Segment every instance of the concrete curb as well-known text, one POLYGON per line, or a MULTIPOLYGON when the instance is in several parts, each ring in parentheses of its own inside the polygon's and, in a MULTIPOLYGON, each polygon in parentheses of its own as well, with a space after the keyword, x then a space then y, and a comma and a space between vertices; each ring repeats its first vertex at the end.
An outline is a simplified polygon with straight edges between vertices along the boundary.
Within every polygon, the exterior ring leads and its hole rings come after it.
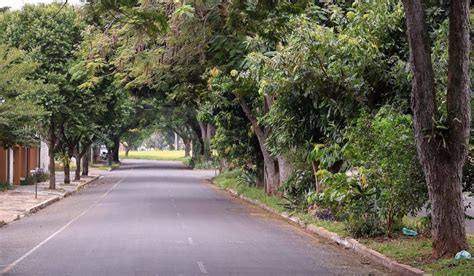
POLYGON ((55 197, 48 199, 34 206, 27 209, 26 208, 25 214, 31 214, 35 213, 40 210, 60 200, 62 198, 59 196, 55 196, 55 197))
POLYGON ((69 191, 65 193, 62 197, 63 198, 67 197, 77 192, 82 189, 87 185, 93 182, 99 178, 100 176, 101 175, 96 175, 98 176, 95 176, 89 180, 85 181, 85 182, 78 185, 75 189, 76 190, 69 191))
MULTIPOLYGON (((228 188, 220 188, 229 192, 234 196, 258 206, 266 210, 271 213, 278 215, 291 223, 294 223, 305 229, 309 232, 327 240, 335 242, 339 245, 347 249, 350 249, 372 261, 377 264, 386 268, 390 271, 402 275, 425 275, 425 272, 419 269, 403 264, 399 263, 380 253, 367 247, 356 240, 352 238, 348 238, 340 237, 338 234, 331 232, 324 228, 309 224, 308 225, 298 218, 290 215, 285 212, 281 212, 258 201, 249 198, 240 194, 235 190, 228 188)), ((210 182, 214 185, 216 183, 210 182)))

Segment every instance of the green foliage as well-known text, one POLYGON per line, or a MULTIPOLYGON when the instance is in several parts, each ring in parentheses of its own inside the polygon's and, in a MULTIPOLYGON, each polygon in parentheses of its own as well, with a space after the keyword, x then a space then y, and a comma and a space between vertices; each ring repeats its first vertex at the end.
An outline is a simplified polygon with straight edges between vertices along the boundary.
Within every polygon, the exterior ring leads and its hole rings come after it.
POLYGON ((291 209, 306 209, 308 206, 306 198, 308 193, 315 190, 314 180, 312 172, 306 169, 300 169, 302 168, 293 170, 288 178, 282 185, 279 190, 283 192, 283 197, 287 199, 289 203, 288 208, 291 209))
POLYGON ((347 160, 357 167, 364 167, 367 175, 369 185, 377 188, 380 193, 380 214, 384 218, 387 231, 390 233, 394 224, 407 214, 414 214, 425 205, 428 199, 426 186, 422 170, 417 158, 411 116, 403 115, 389 107, 385 107, 380 110, 374 118, 365 115, 358 119, 356 125, 350 129, 346 136, 347 142, 345 153, 347 160))
POLYGON ((323 193, 310 195, 308 199, 310 203, 314 201, 323 207, 328 208, 340 219, 347 219, 348 232, 357 237, 378 235, 384 233, 390 235, 396 227, 400 225, 403 217, 408 214, 414 214, 418 211, 427 203, 428 199, 426 187, 421 169, 416 157, 416 151, 411 120, 410 116, 401 114, 390 107, 384 107, 375 116, 363 115, 358 119, 355 125, 350 128, 345 135, 347 143, 344 150, 345 159, 355 168, 346 173, 320 173, 324 187, 323 193))
POLYGON ((337 144, 333 144, 328 146, 321 144, 315 144, 312 151, 308 154, 308 160, 311 162, 318 162, 319 168, 324 170, 328 170, 332 168, 337 162, 343 159, 341 147, 337 144))
POLYGON ((470 149, 470 151, 465 163, 463 171, 463 191, 466 192, 474 193, 474 148, 471 144, 470 149))
POLYGON ((245 185, 240 184, 238 180, 239 175, 243 172, 239 169, 235 169, 237 170, 225 171, 213 179, 213 182, 218 186, 222 188, 229 188, 248 198, 258 201, 279 211, 284 211, 284 205, 286 204, 286 200, 276 196, 272 196, 268 195, 261 189, 254 187, 249 187, 245 185))
POLYGON ((0 192, 5 191, 12 189, 12 185, 11 187, 10 183, 4 182, 0 182, 0 192))
POLYGON ((255 187, 257 182, 257 179, 256 172, 255 168, 247 168, 243 170, 242 170, 241 174, 238 175, 237 180, 241 186, 242 185, 249 187, 255 187))
POLYGON ((39 81, 28 79, 37 68, 37 64, 32 61, 23 51, 0 44, 0 146, 6 147, 18 144, 23 144, 27 145, 37 142, 36 132, 38 132, 37 123, 44 113, 41 108, 24 98, 25 94, 45 88, 39 81))
POLYGON ((385 232, 390 235, 395 227, 400 224, 402 217, 408 214, 414 214, 422 208, 428 200, 426 187, 421 169, 416 157, 416 150, 410 116, 401 114, 389 107, 385 107, 378 112, 376 116, 363 115, 358 119, 356 124, 346 133, 347 144, 344 152, 347 160, 358 169, 352 172, 352 176, 346 179, 342 174, 331 175, 323 180, 327 188, 324 192, 322 204, 329 205, 336 214, 342 213, 337 208, 342 208, 342 212, 347 216, 347 206, 350 206, 351 213, 348 217, 348 223, 350 232, 357 236, 368 236, 382 233, 382 225, 385 232), (353 178, 358 175, 358 179, 353 178))

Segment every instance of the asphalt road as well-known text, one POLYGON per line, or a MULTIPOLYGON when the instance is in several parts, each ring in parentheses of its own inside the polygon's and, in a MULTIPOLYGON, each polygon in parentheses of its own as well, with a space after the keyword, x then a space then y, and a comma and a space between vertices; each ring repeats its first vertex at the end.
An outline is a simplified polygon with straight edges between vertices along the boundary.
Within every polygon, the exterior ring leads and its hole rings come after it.
POLYGON ((382 275, 384 271, 369 264, 357 255, 311 236, 302 230, 259 208, 232 197, 206 182, 215 174, 210 171, 193 171, 185 169, 179 162, 134 160, 125 162, 120 169, 109 172, 92 186, 33 215, 0 229, 0 271, 7 275, 231 275, 382 275))

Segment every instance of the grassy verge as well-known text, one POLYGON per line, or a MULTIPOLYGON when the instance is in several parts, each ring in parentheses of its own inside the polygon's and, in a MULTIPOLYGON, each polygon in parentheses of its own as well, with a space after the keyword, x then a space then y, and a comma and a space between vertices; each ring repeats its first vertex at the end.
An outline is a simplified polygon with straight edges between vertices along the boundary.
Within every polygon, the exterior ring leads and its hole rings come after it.
POLYGON ((165 150, 161 151, 130 151, 127 158, 124 153, 120 153, 119 157, 121 158, 119 159, 132 159, 153 160, 164 160, 181 161, 185 161, 189 159, 189 157, 185 157, 184 154, 185 155, 184 151, 167 151, 165 150))
POLYGON ((219 187, 224 188, 228 188, 232 189, 236 191, 240 194, 249 198, 260 201, 260 202, 280 211, 284 211, 283 205, 286 203, 284 199, 273 196, 266 195, 264 191, 258 188, 253 187, 249 187, 242 185, 237 181, 237 177, 240 171, 236 171, 226 172, 220 174, 213 180, 215 184, 219 187))
MULTIPOLYGON (((423 270, 434 275, 474 275, 474 260, 467 260, 457 261, 453 259, 447 260, 433 260, 431 257, 431 239, 424 237, 420 237, 412 238, 399 235, 389 239, 384 237, 369 239, 359 239, 359 241, 368 247, 385 255, 397 261, 423 270)), ((230 188, 247 197, 258 201, 280 211, 287 211, 284 207, 287 203, 285 199, 279 197, 266 195, 264 191, 258 188, 244 186, 239 183, 238 178, 240 172, 236 170, 231 172, 225 172, 214 178, 214 183, 221 188, 230 188)), ((292 211, 291 214, 299 218, 308 224, 312 224, 324 228, 341 236, 346 237, 349 235, 343 222, 326 221, 320 220, 309 214, 304 212, 292 211)), ((470 248, 474 248, 474 237, 469 237, 470 248)))
MULTIPOLYGON (((474 260, 465 260, 457 261, 453 259, 437 260, 433 260, 431 257, 431 239, 424 237, 416 238, 398 237, 390 239, 369 239, 361 240, 366 246, 400 262, 406 264, 419 268, 434 275, 473 275, 474 269, 474 260)), ((470 236, 469 240, 470 248, 474 248, 474 238, 470 236)))

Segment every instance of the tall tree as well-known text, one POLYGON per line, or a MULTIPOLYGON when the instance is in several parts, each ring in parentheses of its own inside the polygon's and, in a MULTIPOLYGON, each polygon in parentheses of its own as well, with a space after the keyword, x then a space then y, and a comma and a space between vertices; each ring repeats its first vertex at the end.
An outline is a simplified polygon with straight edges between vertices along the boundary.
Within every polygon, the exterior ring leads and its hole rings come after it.
POLYGON ((70 93, 70 81, 67 74, 71 62, 74 58, 74 53, 81 39, 81 32, 83 24, 79 19, 77 10, 71 7, 57 4, 42 5, 27 5, 20 11, 7 12, 0 15, 0 42, 25 51, 38 65, 34 75, 48 85, 47 89, 34 91, 28 97, 47 112, 47 116, 42 120, 43 132, 48 143, 50 163, 49 167, 50 179, 50 188, 55 190, 55 154, 60 148, 61 142, 59 133, 69 119, 76 115, 68 113, 70 104, 66 101, 66 94, 70 93))
POLYGON ((464 213, 462 193, 462 170, 467 154, 471 120, 470 91, 470 41, 469 10, 470 0, 453 0, 450 5, 449 14, 448 79, 446 101, 446 120, 441 116, 443 112, 436 95, 435 77, 431 57, 431 50, 425 18, 425 12, 422 0, 403 0, 408 31, 413 76, 412 93, 412 105, 418 156, 424 171, 432 207, 432 224, 433 254, 434 258, 450 257, 457 252, 468 247, 464 222, 464 213))
POLYGON ((26 99, 20 99, 24 94, 46 88, 41 82, 27 78, 37 69, 37 64, 31 61, 24 51, 9 47, 5 45, 0 45, 0 147, 9 147, 18 144, 28 144, 36 141, 38 129, 35 127, 43 114, 42 109, 26 99))

